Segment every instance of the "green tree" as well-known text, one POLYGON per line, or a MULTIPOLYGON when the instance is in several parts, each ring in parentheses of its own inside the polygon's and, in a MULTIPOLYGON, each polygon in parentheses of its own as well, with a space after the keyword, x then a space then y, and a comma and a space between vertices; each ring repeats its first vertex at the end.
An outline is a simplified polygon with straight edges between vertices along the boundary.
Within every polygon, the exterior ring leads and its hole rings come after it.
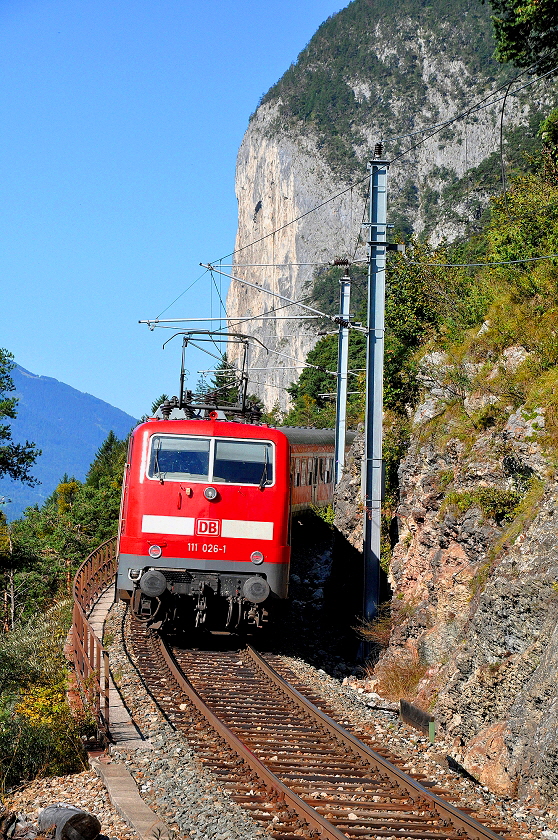
POLYGON ((170 398, 165 392, 152 402, 151 409, 151 416, 154 416, 159 407, 166 401, 170 398))
POLYGON ((13 356, 6 349, 0 349, 0 477, 7 476, 15 480, 22 481, 32 486, 39 482, 30 475, 30 470, 36 459, 41 453, 34 444, 27 441, 23 444, 13 443, 10 424, 1 422, 4 418, 14 419, 16 415, 17 398, 7 396, 16 389, 9 373, 14 369, 13 356))
MULTIPOLYGON (((329 335, 320 339, 313 349, 307 354, 306 362, 312 366, 304 369, 297 383, 290 386, 288 390, 293 401, 293 407, 283 422, 288 425, 310 425, 323 428, 332 427, 335 422, 335 402, 333 398, 336 392, 337 380, 334 374, 337 369, 338 339, 337 335, 329 335)), ((363 333, 352 331, 350 337, 348 367, 356 374, 349 377, 349 391, 357 391, 357 371, 364 369, 366 356, 366 342, 363 333)), ((352 414, 351 409, 359 395, 351 394, 348 399, 348 414, 352 414)))
MULTIPOLYGON (((103 443, 96 453, 95 458, 91 465, 86 477, 86 484, 91 487, 99 488, 103 479, 112 479, 117 478, 121 481, 127 450, 127 440, 122 440, 118 439, 112 429, 103 443)), ((164 403, 164 398, 160 400, 164 403)))
MULTIPOLYGON (((479 306, 473 306, 476 290, 475 284, 460 274, 449 279, 443 267, 437 268, 435 262, 448 262, 446 248, 435 250, 427 245, 411 241, 404 255, 390 255, 387 276, 385 314, 384 407, 404 416, 417 400, 419 387, 415 359, 416 350, 438 331, 454 322, 462 328, 477 318, 479 306)), ((310 405, 315 409, 312 425, 332 426, 335 419, 334 406, 319 395, 336 391, 335 378, 328 372, 337 370, 337 335, 328 335, 318 341, 307 357, 307 362, 318 367, 305 368, 297 383, 288 388, 294 404, 285 422, 296 424, 309 415, 310 405), (309 397, 313 402, 301 401, 302 396, 309 397)), ((322 311, 333 312, 337 307, 340 279, 345 269, 336 267, 317 272, 313 289, 313 301, 322 311)), ((349 369, 358 375, 350 377, 350 392, 364 389, 363 369, 366 363, 366 338, 362 332, 351 330, 349 346, 349 369)), ((351 266, 351 307, 356 321, 366 322, 367 268, 360 266, 351 266)), ((353 426, 360 420, 364 402, 361 394, 355 393, 348 398, 348 415, 353 426)))
POLYGON ((222 354, 221 360, 217 366, 210 382, 205 384, 205 391, 214 393, 220 403, 229 404, 234 404, 238 403, 240 399, 239 390, 239 380, 237 368, 227 360, 226 354, 222 354))
POLYGON ((558 186, 558 108, 555 108, 541 123, 539 128, 538 135, 542 141, 542 149, 541 153, 542 163, 540 167, 542 177, 547 181, 558 186))
POLYGON ((126 459, 127 441, 118 439, 111 431, 97 452, 84 483, 65 475, 53 493, 41 507, 28 508, 23 518, 11 524, 9 534, 11 542, 9 548, 0 526, 0 579, 6 592, 17 594, 16 610, 11 609, 11 615, 24 620, 38 609, 47 608, 59 598, 69 594, 73 575, 80 564, 94 548, 117 533, 123 471, 126 459))
POLYGON ((511 62, 518 67, 534 67, 537 73, 544 73, 558 65, 558 5, 555 0, 489 0, 494 13, 492 17, 497 43, 496 58, 502 62, 511 62))

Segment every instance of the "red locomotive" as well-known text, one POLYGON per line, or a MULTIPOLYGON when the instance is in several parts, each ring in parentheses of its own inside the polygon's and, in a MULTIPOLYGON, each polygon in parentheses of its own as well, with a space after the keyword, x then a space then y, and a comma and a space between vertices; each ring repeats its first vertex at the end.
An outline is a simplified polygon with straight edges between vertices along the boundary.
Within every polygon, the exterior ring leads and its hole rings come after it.
POLYGON ((330 503, 333 495, 334 431, 282 428, 216 419, 220 413, 212 411, 206 419, 167 419, 152 419, 138 426, 132 434, 124 482, 119 536, 117 589, 121 598, 131 600, 133 612, 156 626, 160 622, 179 628, 203 625, 210 629, 233 629, 251 624, 261 626, 273 601, 287 598, 290 555, 290 512, 330 503))

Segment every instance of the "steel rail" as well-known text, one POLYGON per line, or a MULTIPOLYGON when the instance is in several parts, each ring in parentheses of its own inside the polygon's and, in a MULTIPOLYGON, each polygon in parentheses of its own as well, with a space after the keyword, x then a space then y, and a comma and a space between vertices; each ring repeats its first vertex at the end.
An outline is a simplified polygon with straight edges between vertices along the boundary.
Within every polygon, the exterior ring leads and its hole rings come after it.
MULTIPOLYGON (((376 820, 373 814, 362 820, 362 829, 351 825, 350 836, 383 836, 386 831, 407 829, 407 837, 419 837, 413 831, 413 802, 420 813, 427 810, 440 825, 429 833, 426 825, 420 828, 420 836, 436 838, 466 836, 472 840, 512 840, 509 829, 499 826, 493 830, 446 801, 378 753, 347 732, 291 685, 261 656, 251 646, 242 651, 251 660, 250 664, 266 684, 278 689, 289 704, 293 704, 324 735, 352 753, 356 758, 355 768, 364 763, 371 769, 373 778, 393 791, 397 790, 400 798, 411 802, 403 810, 408 813, 403 822, 390 823, 380 830, 378 825, 366 829, 367 820, 376 820), (438 833, 443 826, 448 835, 438 833)), ((204 689, 199 693, 184 668, 180 654, 174 655, 160 643, 164 658, 180 686, 213 728, 262 780, 293 808, 294 812, 321 832, 326 831, 325 837, 349 836, 344 831, 347 827, 330 822, 330 816, 343 816, 337 809, 341 802, 321 800, 318 804, 328 810, 325 818, 311 806, 318 806, 313 800, 309 801, 300 788, 300 782, 313 778, 315 770, 297 771, 291 768, 283 782, 269 767, 266 759, 255 756, 251 736, 245 744, 243 734, 235 735, 236 721, 246 732, 250 731, 244 695, 233 692, 227 703, 229 724, 220 719, 219 703, 214 710, 213 701, 206 702, 203 698, 204 689), (234 711, 234 697, 239 699, 238 709, 234 711), (295 773, 292 786, 289 781, 290 773, 295 773), (317 815, 320 824, 314 823, 317 815)), ((344 777, 334 763, 326 777, 333 774, 338 781, 354 782, 363 777, 356 769, 355 779, 344 777)), ((199 673, 203 683, 211 674, 204 666, 199 673)), ((280 760, 273 770, 280 773, 280 767, 285 764, 280 760)), ((386 810, 392 810, 392 805, 385 805, 386 810)), ((366 808, 375 807, 372 801, 366 808)), ((219 668, 219 679, 224 677, 219 668)))
POLYGON ((198 710, 218 733, 257 774, 270 788, 276 792, 279 798, 287 803, 313 828, 319 831, 320 835, 327 840, 347 840, 347 835, 340 831, 288 787, 260 761, 254 753, 209 709, 199 694, 187 679, 177 664, 174 658, 162 639, 160 639, 160 647, 162 656, 173 677, 181 688, 198 710))
POLYGON ((502 840, 502 835, 496 833, 476 820, 430 791, 337 724, 333 719, 323 712, 279 675, 271 665, 257 652, 251 646, 247 646, 246 651, 251 657, 253 661, 275 685, 291 698, 295 702, 300 705, 329 733, 344 745, 349 746, 358 757, 365 760, 381 775, 386 776, 415 801, 422 800, 435 807, 439 817, 444 821, 449 821, 457 830, 465 830, 470 840, 502 840))

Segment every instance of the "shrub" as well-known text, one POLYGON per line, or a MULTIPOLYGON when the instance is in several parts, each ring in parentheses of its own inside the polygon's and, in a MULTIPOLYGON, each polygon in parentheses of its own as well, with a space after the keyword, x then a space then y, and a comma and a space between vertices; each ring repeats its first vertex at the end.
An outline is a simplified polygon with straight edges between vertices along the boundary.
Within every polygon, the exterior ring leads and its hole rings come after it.
POLYGON ((63 653, 63 645, 70 623, 69 602, 60 602, 45 613, 32 619, 0 637, 0 695, 34 684, 41 685, 50 685, 59 681, 60 674, 64 672, 65 664, 63 653))
POLYGON ((335 515, 334 507, 330 504, 324 507, 322 506, 317 506, 311 505, 312 511, 326 523, 330 526, 332 526, 334 521, 335 515))
POLYGON ((37 776, 78 771, 85 767, 81 733, 87 729, 88 721, 74 719, 65 699, 66 665, 63 654, 63 646, 69 624, 68 603, 59 603, 43 614, 19 625, 13 630, 0 636, 0 795, 6 788, 37 776))
POLYGON ((73 718, 65 700, 64 685, 55 687, 36 689, 21 698, 4 698, 0 706, 0 794, 13 785, 41 776, 75 772, 85 769, 86 765, 78 721, 73 718))
POLYGON ((521 494, 516 491, 501 490, 495 487, 482 487, 471 491, 455 492, 448 493, 440 509, 442 514, 448 509, 461 514, 474 507, 479 508, 484 515, 495 520, 498 525, 512 520, 516 510, 521 500, 521 494))
POLYGON ((475 429, 484 431, 489 428, 503 426, 508 417, 508 413, 503 406, 490 404, 480 409, 479 411, 472 415, 471 420, 475 429))
POLYGON ((378 681, 376 689, 381 696, 393 701, 404 699, 410 701, 414 699, 416 688, 421 679, 425 676, 428 666, 420 662, 418 655, 412 655, 406 653, 400 657, 379 665, 374 670, 373 675, 378 681))

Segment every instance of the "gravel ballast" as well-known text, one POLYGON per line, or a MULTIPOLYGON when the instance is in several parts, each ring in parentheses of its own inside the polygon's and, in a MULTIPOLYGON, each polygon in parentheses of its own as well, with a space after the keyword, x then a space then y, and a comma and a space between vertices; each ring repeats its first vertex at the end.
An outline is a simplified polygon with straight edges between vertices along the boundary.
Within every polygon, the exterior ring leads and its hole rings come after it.
POLYGON ((111 747, 111 757, 115 760, 124 762, 137 784, 143 799, 172 830, 192 838, 219 840, 256 840, 270 835, 253 821, 250 816, 231 799, 215 777, 197 759, 184 736, 178 732, 167 722, 145 690, 133 661, 124 606, 116 603, 108 616, 105 626, 105 640, 112 640, 109 649, 111 670, 121 694, 146 742, 146 749, 126 751, 120 747, 111 747))
POLYGON ((506 800, 493 794, 486 788, 450 769, 445 758, 451 751, 451 740, 437 734, 433 744, 419 732, 401 722, 397 714, 376 710, 375 706, 389 706, 393 705, 365 689, 366 680, 350 679, 351 685, 343 685, 341 681, 295 657, 280 657, 285 665, 292 670, 302 682, 336 709, 336 720, 358 736, 360 729, 405 761, 404 769, 413 773, 421 773, 458 796, 452 803, 473 808, 477 815, 489 817, 493 824, 508 826, 513 834, 527 840, 558 840, 558 807, 541 807, 540 805, 510 799, 506 800))
MULTIPOLYGON (((204 767, 189 745, 186 737, 175 730, 159 711, 142 682, 133 659, 124 605, 115 603, 105 623, 105 642, 109 651, 111 670, 116 684, 145 741, 139 750, 112 745, 110 752, 112 761, 122 762, 131 773, 146 804, 180 837, 219 840, 260 840, 270 835, 232 800, 214 775, 204 767)), ((452 802, 475 809, 478 815, 488 817, 493 824, 507 825, 513 834, 527 840, 558 840, 558 811, 553 807, 543 808, 529 801, 502 800, 485 788, 449 769, 446 758, 452 745, 440 734, 432 745, 426 737, 401 722, 395 713, 378 709, 391 706, 368 689, 366 681, 351 677, 347 684, 296 656, 281 656, 280 660, 304 686, 323 698, 334 711, 336 720, 357 735, 368 734, 401 758, 409 772, 422 773, 456 795, 452 802)), ((36 810, 57 802, 72 804, 96 815, 101 822, 103 834, 123 840, 136 840, 137 836, 122 820, 111 804, 103 784, 92 770, 75 775, 37 780, 10 794, 5 801, 6 807, 23 815, 29 823, 36 823, 36 810)), ((336 659, 329 662, 324 650, 324 668, 337 670, 336 659)))
POLYGON ((6 809, 20 814, 29 825, 30 832, 25 836, 32 837, 39 830, 33 831, 33 827, 36 827, 38 811, 50 805, 61 803, 69 804, 95 815, 101 823, 101 832, 108 837, 115 837, 121 840, 138 840, 137 835, 120 817, 110 802, 106 789, 94 771, 90 770, 77 774, 38 779, 9 794, 4 801, 6 809))

